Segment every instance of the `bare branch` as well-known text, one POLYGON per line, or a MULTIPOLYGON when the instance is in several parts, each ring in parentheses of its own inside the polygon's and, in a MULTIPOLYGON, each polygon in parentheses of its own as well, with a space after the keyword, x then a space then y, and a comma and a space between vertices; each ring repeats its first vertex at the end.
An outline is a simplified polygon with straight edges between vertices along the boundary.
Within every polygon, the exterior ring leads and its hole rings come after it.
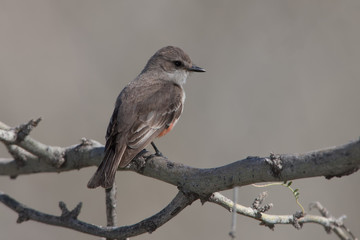
MULTIPOLYGON (((335 232, 341 239, 356 239, 348 230, 348 235, 340 235, 337 228, 341 227, 341 232, 344 234, 343 227, 343 223, 339 224, 339 220, 332 217, 327 217, 311 215, 300 215, 296 214, 292 215, 272 215, 263 213, 257 210, 256 208, 246 207, 236 203, 236 210, 239 214, 261 221, 260 224, 268 227, 273 230, 276 224, 290 224, 297 228, 299 227, 301 228, 304 223, 315 223, 319 224, 323 226, 330 231, 331 230, 335 232), (345 236, 348 238, 343 238, 343 236, 345 236)), ((233 201, 232 201, 221 194, 215 191, 208 199, 208 201, 216 204, 223 207, 229 211, 232 211, 234 205, 233 201)))
MULTIPOLYGON (((339 177, 350 174, 358 170, 360 166, 360 140, 340 146, 311 152, 302 154, 285 154, 279 155, 271 154, 269 158, 251 157, 217 168, 204 169, 194 168, 181 164, 170 162, 165 157, 153 155, 146 153, 136 159, 124 169, 119 170, 129 170, 137 172, 143 175, 157 179, 179 187, 183 192, 193 192, 205 197, 214 192, 230 189, 236 186, 242 186, 254 183, 269 181, 285 181, 295 179, 322 176, 329 178, 336 176, 339 177)), ((0 162, 0 175, 17 176, 17 175, 41 172, 59 172, 72 170, 90 166, 98 165, 103 157, 103 146, 99 143, 92 140, 83 139, 81 144, 63 148, 58 151, 62 153, 62 158, 67 160, 60 167, 47 164, 40 161, 44 154, 36 155, 36 151, 29 151, 37 157, 35 158, 29 155, 23 155, 25 165, 20 167, 16 161, 9 161, 5 160, 0 162)), ((28 151, 30 145, 29 141, 37 142, 25 136, 24 140, 16 144, 20 147, 26 146, 25 150, 28 151)), ((50 149, 53 147, 44 145, 43 149, 50 149)))
MULTIPOLYGON (((264 225, 273 228, 275 224, 290 224, 299 229, 303 223, 312 222, 320 224, 327 228, 344 230, 345 226, 337 219, 325 217, 300 214, 275 216, 263 213, 271 206, 260 207, 261 203, 265 195, 260 197, 251 209, 234 203, 217 192, 238 186, 267 181, 282 181, 319 176, 325 176, 326 178, 339 177, 353 173, 360 168, 360 140, 340 146, 311 152, 303 154, 287 154, 279 155, 271 153, 269 158, 251 157, 217 168, 203 169, 195 168, 168 161, 166 157, 153 155, 145 150, 124 169, 119 169, 125 171, 131 171, 169 183, 178 187, 180 191, 170 204, 160 212, 151 217, 131 226, 119 227, 101 227, 86 223, 77 219, 80 212, 81 204, 71 211, 67 210, 65 204, 59 203, 63 214, 59 217, 43 213, 26 207, 7 195, 0 193, 0 201, 15 211, 19 214, 18 222, 33 220, 44 223, 73 229, 82 232, 113 239, 122 239, 147 232, 151 232, 169 220, 194 201, 199 198, 203 201, 213 202, 230 210, 234 207, 238 213, 257 219, 264 225)), ((8 148, 14 159, 0 159, 0 175, 14 176, 40 172, 57 172, 68 171, 85 167, 98 165, 103 157, 103 145, 93 140, 83 139, 80 144, 63 148, 48 146, 38 142, 27 135, 37 122, 30 121, 27 125, 19 127, 20 130, 11 129, 4 124, 0 122, 0 139, 8 148)), ((114 225, 114 219, 113 215, 107 224, 114 225)), ((111 206, 108 217, 115 212, 111 206)), ((345 231, 350 235, 351 231, 345 231)))
POLYGON ((56 167, 60 167, 65 161, 64 156, 65 153, 63 148, 54 146, 49 146, 35 140, 28 136, 27 136, 33 128, 37 126, 41 119, 40 118, 36 120, 31 120, 26 124, 20 125, 19 127, 11 129, 11 128, 7 126, 3 123, 0 124, 0 141, 7 145, 16 145, 20 147, 36 156, 41 160, 45 161, 49 164, 56 167))
MULTIPOLYGON (((117 187, 115 181, 113 185, 111 188, 107 189, 105 189, 105 197, 106 209, 107 225, 108 227, 112 227, 116 226, 117 219, 116 208, 116 199, 117 187)), ((107 238, 107 240, 112 240, 111 238, 107 238)))
POLYGON ((341 217, 337 219, 332 216, 331 215, 329 211, 324 207, 322 205, 320 202, 315 202, 309 205, 310 210, 314 208, 318 210, 321 214, 322 216, 332 220, 335 223, 329 226, 324 226, 326 231, 328 232, 332 231, 341 239, 345 239, 343 240, 350 239, 356 239, 356 238, 349 229, 345 226, 343 220, 347 217, 345 216, 341 216, 341 217))
POLYGON ((264 182, 285 181, 295 179, 323 176, 330 178, 334 176, 340 177, 357 171, 360 166, 360 140, 337 147, 334 147, 302 154, 290 154, 278 155, 281 160, 282 168, 281 172, 275 174, 267 162, 269 158, 249 157, 221 167, 206 169, 193 168, 182 164, 171 162, 164 158, 150 155, 146 160, 146 164, 141 164, 143 160, 139 159, 135 160, 127 169, 137 172, 146 176, 155 178, 177 186, 184 191, 194 192, 204 197, 214 192, 230 189, 236 186, 245 186, 253 183, 264 182))
MULTIPOLYGON (((64 154, 63 158, 67 160, 59 167, 55 166, 42 161, 40 157, 32 155, 21 148, 17 146, 11 145, 14 149, 12 153, 16 152, 22 155, 22 160, 20 161, 24 163, 19 166, 18 160, 15 160, 19 157, 13 153, 14 159, 6 158, 0 158, 0 175, 15 176, 27 174, 39 173, 48 172, 57 172, 70 171, 80 169, 85 167, 94 166, 99 164, 103 156, 103 146, 98 141, 90 140, 83 138, 80 144, 66 147, 61 150, 64 154)), ((28 139, 29 137, 25 138, 28 139)))
POLYGON ((238 199, 238 192, 239 188, 238 187, 234 187, 233 192, 233 202, 236 204, 233 204, 232 213, 231 228, 229 234, 230 238, 232 239, 236 239, 236 233, 237 217, 236 206, 238 199))
POLYGON ((115 239, 122 239, 133 236, 136 236, 147 232, 150 233, 154 231, 168 221, 174 217, 186 207, 199 198, 193 194, 189 194, 185 195, 180 191, 171 202, 161 211, 153 216, 131 226, 117 227, 104 227, 98 226, 81 221, 77 219, 81 208, 81 202, 74 210, 69 211, 64 203, 60 202, 60 207, 62 211, 61 216, 50 215, 27 207, 9 196, 0 192, 0 201, 19 214, 18 223, 29 220, 32 220, 50 225, 59 226, 75 230, 81 232, 97 236, 115 239))

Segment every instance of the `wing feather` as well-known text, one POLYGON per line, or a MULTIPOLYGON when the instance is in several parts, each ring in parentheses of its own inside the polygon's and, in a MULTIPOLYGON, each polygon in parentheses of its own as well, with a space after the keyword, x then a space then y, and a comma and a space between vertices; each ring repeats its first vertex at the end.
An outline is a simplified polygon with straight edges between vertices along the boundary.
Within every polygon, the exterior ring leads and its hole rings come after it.
POLYGON ((157 137, 163 130, 168 128, 172 122, 176 121, 181 115, 183 108, 183 91, 181 87, 173 83, 166 83, 166 86, 162 81, 161 87, 144 102, 142 104, 138 104, 137 109, 138 116, 129 131, 127 139, 127 148, 120 163, 120 167, 125 166, 147 145, 157 137))

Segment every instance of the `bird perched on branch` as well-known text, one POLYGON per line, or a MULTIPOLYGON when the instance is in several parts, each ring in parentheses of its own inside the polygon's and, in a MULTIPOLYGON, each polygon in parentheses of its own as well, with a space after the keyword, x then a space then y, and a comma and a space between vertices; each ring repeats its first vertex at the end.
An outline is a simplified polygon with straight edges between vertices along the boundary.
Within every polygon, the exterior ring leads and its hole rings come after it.
MULTIPOLYGON (((184 51, 177 47, 171 46, 167 46, 159 50, 150 58, 142 72, 122 90, 117 99, 114 110, 107 129, 106 136, 105 154, 103 159, 97 170, 88 183, 88 188, 95 188, 99 186, 110 189, 113 185, 116 172, 118 167, 123 168, 128 165, 135 156, 157 137, 161 137, 170 132, 177 122, 183 110, 185 96, 183 85, 186 81, 190 72, 205 72, 204 69, 194 65, 189 57, 184 51)), ((158 151, 154 145, 155 151, 158 151)))

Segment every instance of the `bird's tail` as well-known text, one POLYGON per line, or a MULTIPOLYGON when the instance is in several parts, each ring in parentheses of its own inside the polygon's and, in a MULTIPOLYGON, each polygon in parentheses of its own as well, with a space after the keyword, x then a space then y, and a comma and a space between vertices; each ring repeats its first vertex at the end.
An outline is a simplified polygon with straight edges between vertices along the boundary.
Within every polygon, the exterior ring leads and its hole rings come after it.
POLYGON ((122 156, 124 152, 125 148, 124 148, 120 150, 120 154, 116 154, 115 149, 109 149, 105 154, 104 158, 95 173, 89 181, 87 185, 88 188, 96 188, 100 186, 107 189, 112 187, 115 179, 115 175, 120 162, 122 156))

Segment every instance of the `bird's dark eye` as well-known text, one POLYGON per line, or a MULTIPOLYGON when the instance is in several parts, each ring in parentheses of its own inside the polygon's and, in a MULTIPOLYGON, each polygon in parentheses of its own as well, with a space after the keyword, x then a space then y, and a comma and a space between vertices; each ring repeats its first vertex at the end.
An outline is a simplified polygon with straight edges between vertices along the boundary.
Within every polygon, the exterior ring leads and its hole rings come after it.
POLYGON ((180 61, 175 61, 173 62, 175 66, 179 67, 182 66, 182 62, 180 61))

